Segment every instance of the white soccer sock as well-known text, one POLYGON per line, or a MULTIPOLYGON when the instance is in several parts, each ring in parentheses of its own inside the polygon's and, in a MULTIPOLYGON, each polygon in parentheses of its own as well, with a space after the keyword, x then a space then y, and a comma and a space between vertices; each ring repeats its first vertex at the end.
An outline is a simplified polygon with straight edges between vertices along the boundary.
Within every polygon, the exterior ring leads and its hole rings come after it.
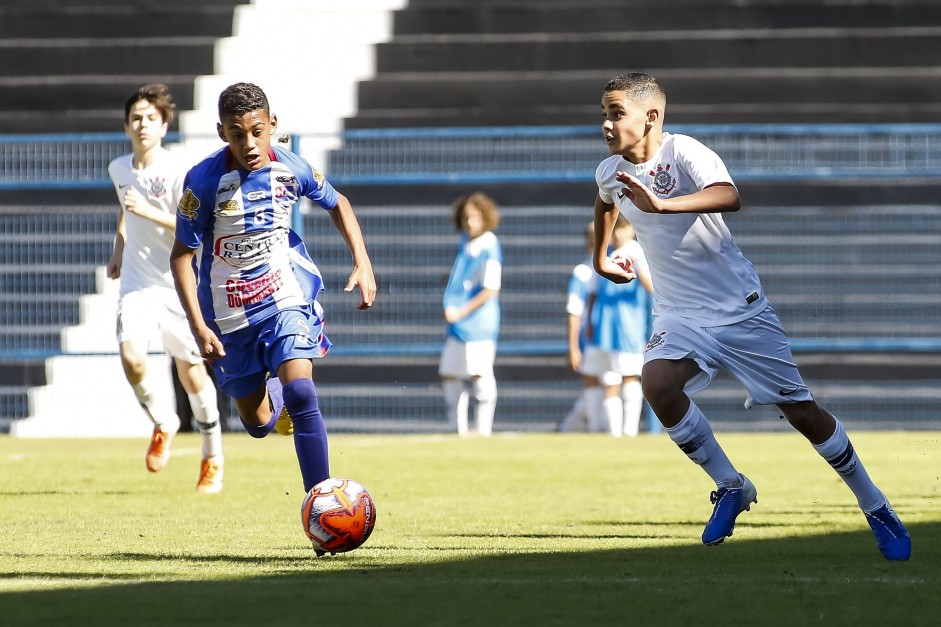
POLYGON ((739 487, 742 483, 742 479, 718 443, 708 422, 697 405, 690 400, 690 407, 683 419, 675 427, 665 429, 670 437, 691 460, 702 468, 716 483, 718 487, 739 487))
POLYGON ((146 375, 141 381, 131 385, 140 404, 148 416, 159 430, 169 433, 176 433, 180 427, 180 418, 169 406, 167 400, 157 396, 150 385, 146 375))
POLYGON ((630 437, 636 437, 639 432, 639 427, 643 405, 643 393, 641 384, 639 380, 633 380, 623 384, 621 392, 623 407, 623 428, 624 434, 630 437))
POLYGON ((591 387, 585 389, 584 393, 586 401, 586 408, 588 419, 588 431, 594 433, 608 431, 608 426, 603 405, 604 401, 603 389, 600 387, 591 387))
POLYGON ((222 444, 220 419, 217 403, 217 391, 211 381, 207 381, 202 390, 195 394, 188 394, 189 401, 199 430, 202 435, 202 458, 222 457, 222 444))
POLYGON ((827 441, 818 445, 813 445, 815 450, 831 465, 853 492, 857 499, 859 507, 865 512, 870 512, 880 507, 887 502, 885 496, 873 483, 853 447, 840 421, 834 418, 836 425, 834 433, 827 441))
POLYGON ((456 430, 459 435, 464 436, 468 435, 468 404, 469 396, 465 388, 464 380, 447 379, 441 380, 449 425, 452 430, 456 430))
POLYGON ((603 399, 603 408, 608 432, 615 437, 621 437, 623 433, 624 410, 620 395, 603 399))
POLYGON ((485 436, 491 436, 497 397, 497 386, 495 378, 491 375, 486 375, 474 379, 473 384, 473 390, 476 403, 476 427, 480 435, 485 436))
POLYGON ((587 410, 584 390, 582 391, 575 400, 572 407, 566 416, 559 422, 557 431, 562 432, 568 432, 572 430, 575 424, 580 421, 587 421, 587 410))

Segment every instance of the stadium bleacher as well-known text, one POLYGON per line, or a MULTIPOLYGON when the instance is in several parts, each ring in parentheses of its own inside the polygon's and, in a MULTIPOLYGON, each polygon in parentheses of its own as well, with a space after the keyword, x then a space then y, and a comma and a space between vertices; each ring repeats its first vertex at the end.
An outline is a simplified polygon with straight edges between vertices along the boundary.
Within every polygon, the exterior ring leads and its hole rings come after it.
MULTIPOLYGON (((941 30, 941 7, 921 0, 755 2, 688 0, 675 3, 611 2, 412 0, 393 15, 391 38, 376 37, 375 76, 359 82, 356 113, 342 121, 346 128, 597 124, 599 90, 607 79, 625 69, 648 70, 662 80, 669 93, 668 123, 940 122, 937 74, 941 49, 932 43, 941 30)), ((876 335, 890 339, 936 338, 941 265, 929 246, 941 239, 936 180, 860 180, 742 183, 745 211, 727 217, 737 241, 754 263, 797 346, 804 373, 819 397, 848 424, 874 428, 938 426, 936 389, 924 382, 941 374, 941 365, 929 350, 918 354, 849 350, 822 352, 815 342, 876 335)), ((466 186, 417 184, 343 187, 361 217, 380 285, 378 305, 365 317, 342 290, 349 258, 327 220, 315 212, 305 217, 305 233, 332 289, 324 297, 336 351, 316 371, 330 428, 353 431, 443 431, 445 427, 435 365, 443 331, 439 302, 458 238, 449 222, 449 204, 466 186)), ((3 3, 0 24, 9 58, 0 58, 0 79, 17 95, 0 104, 0 133, 119 130, 120 104, 133 86, 157 78, 171 84, 181 108, 198 105, 196 74, 213 74, 213 40, 229 35, 238 2, 166 2, 119 6, 90 0, 76 5, 26 0, 3 3), (138 10, 178 38, 146 49, 154 52, 135 72, 119 64, 146 51, 133 41, 142 35, 138 10), (55 59, 70 48, 81 63, 55 59)), ((580 232, 590 216, 594 187, 587 182, 543 183, 480 184, 501 203, 505 266, 496 430, 548 430, 564 415, 580 386, 558 350, 564 331, 564 292, 568 271, 582 256, 580 232)), ((115 213, 112 189, 21 193, 0 189, 0 314, 0 430, 28 415, 27 389, 43 383, 47 368, 37 356, 62 351, 61 327, 79 320, 80 296, 97 290, 95 267, 106 263, 115 213)), ((743 412, 744 392, 730 380, 720 380, 699 401, 718 429, 783 429, 773 408, 743 412)), ((285 0, 280 17, 312 14, 305 2, 285 0)), ((206 111, 183 114, 202 121, 206 111)))

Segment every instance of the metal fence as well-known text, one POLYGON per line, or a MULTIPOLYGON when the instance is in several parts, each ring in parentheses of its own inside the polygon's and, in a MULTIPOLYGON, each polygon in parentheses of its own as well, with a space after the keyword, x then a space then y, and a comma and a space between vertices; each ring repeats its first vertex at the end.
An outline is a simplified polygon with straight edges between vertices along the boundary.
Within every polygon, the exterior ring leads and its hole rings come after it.
MULTIPOLYGON (((755 264, 797 350, 838 352, 865 351, 941 352, 941 202, 936 206, 829 207, 787 206, 740 212, 726 217, 739 244, 755 264)), ((329 286, 324 298, 336 355, 433 358, 441 344, 440 298, 457 242, 446 206, 357 206, 377 271, 381 295, 366 324, 342 289, 350 259, 328 219, 315 211, 303 214, 303 230, 329 286)), ((85 337, 73 332, 82 312, 113 341, 113 311, 101 312, 81 296, 93 292, 111 246, 117 206, 111 202, 98 206, 47 207, 40 213, 0 205, 0 360, 43 357, 63 353, 108 353, 85 340, 80 351, 63 347, 63 337, 85 337)), ((329 139, 343 148, 326 153, 325 172, 335 186, 452 183, 458 185, 551 181, 592 182, 598 162, 608 156, 597 127, 354 130, 329 139)), ((736 180, 941 179, 941 125, 674 126, 666 130, 693 135, 722 155, 736 180)), ((506 207, 499 232, 505 255, 501 355, 560 357, 564 352, 564 290, 569 271, 584 255, 580 233, 591 215, 590 199, 584 206, 506 207)), ((41 190, 109 188, 108 162, 131 149, 123 134, 0 136, 0 190, 32 190, 30 203, 42 204, 41 190)), ((325 385, 331 420, 345 430, 441 430, 440 394, 433 381, 419 385, 373 385, 370 389, 375 408, 369 410, 355 386, 325 385)), ((573 379, 504 385, 496 422, 526 429, 549 429, 579 386, 573 379)), ((898 411, 899 403, 880 404, 892 387, 835 383, 814 385, 819 394, 845 418, 873 424, 898 411)), ((934 387, 907 385, 905 395, 907 424, 936 425, 934 387)), ((728 428, 752 428, 755 413, 738 418, 738 387, 716 385, 699 402, 733 418, 728 428)), ((24 390, 0 383, 0 420, 25 416, 24 390)), ((325 142, 323 137, 293 137, 293 148, 302 153, 325 142)), ((174 137, 170 140, 185 143, 207 139, 174 137)))
MULTIPOLYGON (((295 136, 295 148, 304 153, 306 146, 339 139, 342 149, 331 151, 322 167, 335 184, 387 185, 433 183, 477 184, 486 183, 555 181, 591 181, 599 161, 608 155, 600 138, 600 126, 570 126, 566 127, 511 127, 350 130, 336 136, 295 136)), ((908 178, 935 177, 941 170, 941 124, 846 124, 800 125, 748 124, 744 125, 670 125, 666 131, 694 135, 722 156, 736 180, 826 179, 876 176, 908 178)), ((106 167, 111 159, 129 151, 128 139, 121 133, 0 136, 0 189, 84 188, 110 186, 106 167)), ((169 142, 205 142, 207 137, 170 135, 169 142)))

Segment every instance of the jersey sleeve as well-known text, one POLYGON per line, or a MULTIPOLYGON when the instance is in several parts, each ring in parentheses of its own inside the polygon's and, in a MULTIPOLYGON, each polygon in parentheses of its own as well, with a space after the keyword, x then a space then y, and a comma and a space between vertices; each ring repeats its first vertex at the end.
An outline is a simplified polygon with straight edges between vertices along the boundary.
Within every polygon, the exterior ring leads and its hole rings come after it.
POLYGON ((484 269, 482 283, 482 288, 500 291, 502 284, 502 252, 498 241, 494 238, 493 244, 486 249, 484 269))
POLYGON ((599 198, 606 204, 614 204, 614 199, 604 188, 602 183, 603 179, 603 170, 607 161, 600 163, 596 169, 595 178, 598 189, 599 198))
POLYGON ((683 167, 700 190, 713 184, 722 183, 734 184, 726 166, 720 157, 712 150, 694 138, 683 135, 676 135, 674 139, 674 155, 676 162, 683 167))
POLYGON ((199 247, 202 241, 202 237, 213 211, 213 203, 205 198, 204 191, 206 187, 201 181, 200 172, 198 166, 188 172, 182 184, 182 192, 177 206, 176 229, 176 239, 192 250, 199 247))

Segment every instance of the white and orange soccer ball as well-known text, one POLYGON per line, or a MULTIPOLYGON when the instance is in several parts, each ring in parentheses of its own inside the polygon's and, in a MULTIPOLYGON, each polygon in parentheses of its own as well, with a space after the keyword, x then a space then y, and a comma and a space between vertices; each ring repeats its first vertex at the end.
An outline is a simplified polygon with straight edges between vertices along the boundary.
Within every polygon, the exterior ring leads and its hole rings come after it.
POLYGON ((305 497, 301 507, 301 519, 303 528, 318 554, 348 552, 360 546, 368 539, 374 528, 376 519, 376 510, 374 502, 368 490, 358 482, 340 478, 329 478, 313 486, 305 497))

